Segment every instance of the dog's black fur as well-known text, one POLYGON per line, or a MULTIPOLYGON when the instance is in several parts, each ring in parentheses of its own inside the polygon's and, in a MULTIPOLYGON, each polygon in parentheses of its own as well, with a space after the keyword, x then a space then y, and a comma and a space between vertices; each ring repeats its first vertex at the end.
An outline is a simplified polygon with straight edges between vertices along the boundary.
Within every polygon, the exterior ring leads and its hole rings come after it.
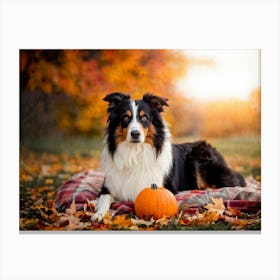
POLYGON ((245 181, 242 175, 229 168, 222 155, 218 151, 205 141, 197 141, 192 143, 176 144, 172 144, 173 160, 173 165, 171 170, 164 183, 165 187, 174 193, 186 190, 201 189, 208 187, 215 188, 239 186, 245 186, 245 181))

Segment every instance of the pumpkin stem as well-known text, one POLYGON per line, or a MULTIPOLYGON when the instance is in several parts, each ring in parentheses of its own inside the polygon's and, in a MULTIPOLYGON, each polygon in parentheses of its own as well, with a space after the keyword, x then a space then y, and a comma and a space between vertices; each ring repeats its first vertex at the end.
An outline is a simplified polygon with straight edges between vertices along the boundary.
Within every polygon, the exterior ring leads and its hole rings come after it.
POLYGON ((157 185, 155 184, 151 184, 151 189, 156 190, 157 189, 157 185))

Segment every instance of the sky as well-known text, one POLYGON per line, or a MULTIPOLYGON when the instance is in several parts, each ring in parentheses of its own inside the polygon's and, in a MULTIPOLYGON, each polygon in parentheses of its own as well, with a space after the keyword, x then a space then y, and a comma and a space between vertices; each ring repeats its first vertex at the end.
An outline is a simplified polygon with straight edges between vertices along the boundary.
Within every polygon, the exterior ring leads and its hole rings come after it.
POLYGON ((186 50, 184 52, 191 62, 185 77, 178 81, 177 86, 180 91, 188 96, 202 101, 215 100, 223 100, 231 98, 236 98, 246 100, 252 91, 260 86, 260 50, 186 50))

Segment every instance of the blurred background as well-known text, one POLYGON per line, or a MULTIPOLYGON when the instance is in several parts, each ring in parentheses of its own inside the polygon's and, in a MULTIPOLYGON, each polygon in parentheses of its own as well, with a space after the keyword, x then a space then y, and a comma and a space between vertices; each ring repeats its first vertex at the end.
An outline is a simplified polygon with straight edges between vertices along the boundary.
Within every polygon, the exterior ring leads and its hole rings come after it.
MULTIPOLYGON (((203 138, 209 141, 224 154, 230 165, 245 175, 252 175, 260 180, 260 147, 261 113, 260 64, 260 50, 255 50, 20 50, 20 130, 21 172, 30 177, 34 171, 42 172, 42 168, 36 167, 43 162, 52 170, 50 162, 63 162, 65 167, 67 155, 75 155, 74 163, 76 167, 69 170, 73 173, 88 168, 98 168, 100 153, 103 146, 103 135, 106 122, 106 102, 101 100, 106 94, 116 91, 128 93, 134 98, 141 99, 144 93, 149 92, 168 98, 170 107, 165 110, 164 117, 169 122, 174 142, 190 141, 203 138), (39 156, 33 165, 33 171, 28 169, 39 156)), ((62 171, 57 167, 57 172, 62 171)))

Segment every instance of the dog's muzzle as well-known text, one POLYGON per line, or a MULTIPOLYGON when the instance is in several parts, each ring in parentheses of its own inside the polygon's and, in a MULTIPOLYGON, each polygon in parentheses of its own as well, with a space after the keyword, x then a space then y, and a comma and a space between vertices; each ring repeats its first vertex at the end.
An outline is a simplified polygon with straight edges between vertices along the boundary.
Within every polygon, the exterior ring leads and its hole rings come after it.
POLYGON ((135 130, 131 131, 131 136, 132 142, 138 142, 141 134, 142 133, 138 130, 135 130))

